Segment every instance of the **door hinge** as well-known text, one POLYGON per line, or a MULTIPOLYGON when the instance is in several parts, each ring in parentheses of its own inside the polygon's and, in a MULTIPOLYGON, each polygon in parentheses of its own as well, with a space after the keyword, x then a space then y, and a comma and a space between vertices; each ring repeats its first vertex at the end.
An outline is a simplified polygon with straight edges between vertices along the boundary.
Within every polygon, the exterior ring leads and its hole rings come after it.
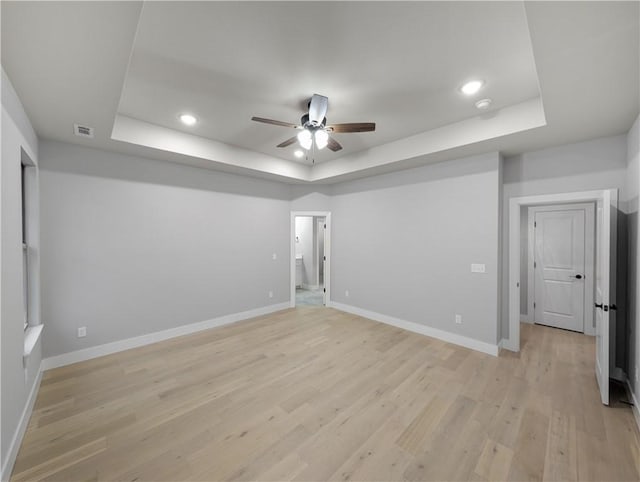
POLYGON ((534 309, 536 306, 536 302, 534 302, 533 305, 534 309))
POLYGON ((324 224, 324 228, 325 230, 327 226, 325 225, 327 224, 324 224))
POLYGON ((537 227, 537 223, 538 222, 534 221, 534 228, 537 227))
POLYGON ((326 293, 326 288, 323 288, 323 292, 326 293))
POLYGON ((326 256, 323 256, 323 261, 326 261, 326 256))
POLYGON ((534 268, 538 267, 537 266, 537 264, 534 260, 534 268))

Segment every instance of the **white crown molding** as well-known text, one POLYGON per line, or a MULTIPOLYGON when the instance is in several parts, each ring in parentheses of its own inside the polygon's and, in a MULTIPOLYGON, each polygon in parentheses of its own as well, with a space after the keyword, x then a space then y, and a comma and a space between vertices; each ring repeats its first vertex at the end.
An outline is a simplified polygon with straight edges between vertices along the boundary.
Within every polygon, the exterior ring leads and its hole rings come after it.
POLYGON ((329 181, 336 182, 342 177, 351 175, 359 171, 371 170, 392 165, 396 168, 405 168, 416 159, 421 159, 421 164, 425 164, 463 157, 452 154, 453 150, 474 144, 541 127, 546 126, 546 120, 541 96, 530 100, 503 108, 485 115, 480 115, 371 148, 315 165, 311 170, 310 181, 329 181))
POLYGON ((310 183, 345 180, 359 172, 366 171, 371 175, 381 169, 386 171, 411 167, 428 164, 455 158, 454 150, 509 135, 545 126, 546 120, 541 96, 526 101, 446 125, 312 166, 279 158, 157 125, 120 114, 115 116, 111 139, 162 151, 170 154, 203 160, 213 167, 241 169, 246 172, 262 173, 285 182, 292 181, 310 183))
POLYGON ((240 168, 256 172, 261 172, 282 180, 288 180, 307 181, 310 177, 311 167, 302 163, 281 159, 247 149, 234 146, 217 141, 149 123, 117 113, 114 122, 111 139, 171 153, 209 161, 211 166, 240 168))

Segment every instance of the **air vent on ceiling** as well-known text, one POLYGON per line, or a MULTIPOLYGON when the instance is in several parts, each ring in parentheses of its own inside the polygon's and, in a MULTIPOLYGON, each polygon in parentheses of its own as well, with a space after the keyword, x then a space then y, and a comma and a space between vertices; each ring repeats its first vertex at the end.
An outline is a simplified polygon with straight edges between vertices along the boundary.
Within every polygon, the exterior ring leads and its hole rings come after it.
POLYGON ((77 124, 74 124, 74 132, 76 136, 91 138, 95 137, 94 136, 94 129, 91 127, 86 126, 77 124))

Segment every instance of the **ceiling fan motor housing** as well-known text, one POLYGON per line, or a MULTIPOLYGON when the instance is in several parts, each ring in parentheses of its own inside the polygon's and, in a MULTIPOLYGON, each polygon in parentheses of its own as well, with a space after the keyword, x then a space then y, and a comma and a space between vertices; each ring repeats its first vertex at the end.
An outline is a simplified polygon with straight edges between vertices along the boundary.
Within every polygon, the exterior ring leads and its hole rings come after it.
POLYGON ((327 118, 323 118, 322 122, 319 124, 314 121, 310 121, 309 117, 309 113, 305 114, 301 117, 301 124, 303 127, 312 129, 315 128, 324 128, 326 124, 327 118))

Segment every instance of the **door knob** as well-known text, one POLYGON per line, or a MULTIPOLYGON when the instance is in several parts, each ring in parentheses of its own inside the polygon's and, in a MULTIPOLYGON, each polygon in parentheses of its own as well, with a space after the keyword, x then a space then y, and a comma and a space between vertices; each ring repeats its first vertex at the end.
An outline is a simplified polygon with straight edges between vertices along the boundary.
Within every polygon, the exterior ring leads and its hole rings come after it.
POLYGON ((603 308, 603 304, 601 304, 595 303, 595 307, 598 308, 602 309, 603 308))
POLYGON ((574 276, 569 276, 572 278, 578 279, 579 280, 583 278, 584 277, 580 274, 578 274, 574 276))

